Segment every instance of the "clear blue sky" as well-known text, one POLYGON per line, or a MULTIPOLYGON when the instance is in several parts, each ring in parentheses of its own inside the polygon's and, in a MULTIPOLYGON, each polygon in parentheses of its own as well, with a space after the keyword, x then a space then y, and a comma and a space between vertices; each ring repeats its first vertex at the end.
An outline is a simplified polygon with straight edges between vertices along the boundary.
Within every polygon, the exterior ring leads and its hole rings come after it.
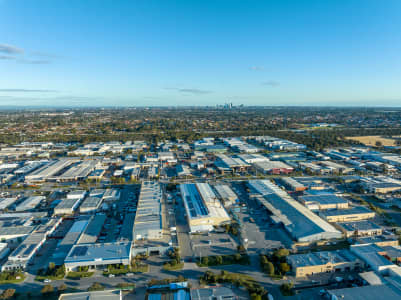
POLYGON ((310 105, 401 106, 401 0, 300 1, 188 0, 176 1, 124 0, 0 0, 0 105, 124 105, 135 106, 158 105, 211 105, 229 103, 249 105, 310 105))

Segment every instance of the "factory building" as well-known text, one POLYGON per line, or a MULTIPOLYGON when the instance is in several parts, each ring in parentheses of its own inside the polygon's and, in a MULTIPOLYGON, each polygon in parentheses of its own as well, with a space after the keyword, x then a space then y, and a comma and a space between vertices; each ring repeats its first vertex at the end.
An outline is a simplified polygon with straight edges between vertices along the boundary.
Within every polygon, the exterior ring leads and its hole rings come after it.
POLYGON ((190 290, 190 299, 193 300, 230 300, 239 299, 239 298, 233 290, 227 287, 221 286, 212 286, 214 287, 200 288, 194 288, 190 290))
POLYGON ((2 265, 1 269, 2 271, 19 270, 25 270, 30 262, 41 247, 45 243, 47 236, 54 232, 61 222, 61 219, 51 219, 44 225, 39 225, 34 232, 33 232, 9 255, 7 261, 2 265))
POLYGON ((122 292, 119 288, 115 290, 96 291, 84 292, 64 293, 59 296, 58 300, 90 300, 94 299, 103 300, 120 300, 124 299, 122 296, 122 292))
POLYGON ((46 199, 46 197, 42 196, 32 196, 28 197, 14 209, 18 212, 22 211, 26 211, 31 210, 38 206, 40 203, 42 201, 46 199))
POLYGON ((361 177, 360 180, 360 184, 366 191, 370 193, 374 193, 385 194, 394 192, 401 191, 401 181, 394 178, 389 177, 385 176, 378 176, 374 177, 361 177))
POLYGON ((174 152, 167 151, 165 152, 158 152, 157 157, 158 161, 160 161, 169 164, 173 164, 177 163, 177 160, 175 156, 174 152))
POLYGON ((31 220, 35 218, 39 218, 37 219, 43 218, 47 216, 47 212, 16 212, 14 213, 4 213, 0 214, 0 221, 9 221, 21 219, 31 220))
POLYGON ((387 246, 398 246, 399 244, 399 239, 398 235, 392 234, 384 234, 380 235, 373 235, 369 236, 357 237, 354 238, 355 244, 363 245, 370 244, 374 244, 380 247, 387 246))
POLYGON ((54 215, 69 215, 74 213, 79 205, 81 201, 81 198, 76 198, 72 199, 66 198, 67 199, 62 199, 61 202, 58 203, 54 210, 54 215))
POLYGON ((67 271, 75 271, 79 267, 87 266, 91 269, 103 269, 112 264, 118 264, 129 265, 131 256, 131 243, 107 243, 101 244, 97 243, 95 244, 82 244, 74 245, 69 252, 64 262, 67 271))
POLYGON ((344 249, 342 250, 330 251, 312 252, 304 254, 299 254, 289 255, 286 259, 291 266, 296 278, 300 278, 316 274, 322 273, 343 272, 347 272, 364 267, 364 262, 349 250, 344 249))
POLYGON ((307 176, 309 177, 295 177, 294 180, 295 180, 304 186, 307 187, 308 192, 313 191, 323 190, 327 188, 327 186, 320 177, 311 177, 307 176))
POLYGON ((269 159, 261 154, 239 154, 241 155, 236 155, 245 162, 249 164, 252 164, 258 162, 268 161, 269 159))
POLYGON ((295 179, 290 177, 282 177, 281 180, 286 188, 292 191, 298 192, 303 191, 307 190, 307 186, 306 186, 295 179))
POLYGON ((248 182, 251 192, 251 197, 255 197, 260 203, 263 206, 273 215, 272 218, 276 223, 281 223, 295 241, 309 243, 315 241, 325 239, 341 238, 342 234, 332 226, 288 195, 287 193, 268 180, 253 180, 248 182))
POLYGON ((364 221, 349 222, 345 222, 337 223, 336 226, 343 232, 345 237, 349 237, 360 236, 358 237, 367 236, 372 236, 381 235, 383 231, 382 232, 382 228, 378 225, 374 223, 369 220, 362 220, 364 221))
POLYGON ((89 192, 89 196, 92 197, 97 197, 102 198, 105 192, 105 190, 103 189, 93 189, 89 192))
POLYGON ((172 151, 161 151, 157 153, 158 159, 158 161, 163 162, 169 164, 173 164, 177 163, 177 161, 176 154, 172 151))
POLYGON ((10 254, 6 263, 2 265, 1 269, 2 271, 19 270, 25 270, 28 264, 35 254, 40 248, 46 240, 46 234, 42 233, 32 233, 10 254))
MULTIPOLYGON (((166 208, 164 201, 163 193, 160 184, 157 182, 146 181, 142 183, 141 190, 139 195, 137 209, 133 229, 133 244, 132 255, 135 256, 139 254, 158 255, 166 253, 172 246, 171 235, 169 230, 165 227, 168 226, 166 208)), ((127 240, 130 234, 129 227, 132 223, 132 221, 126 217, 121 232, 120 240, 127 240)))
POLYGON ((304 171, 308 173, 319 174, 326 174, 330 173, 330 170, 328 169, 311 162, 298 162, 299 167, 304 171))
POLYGON ((279 161, 263 161, 261 162, 257 162, 253 164, 253 165, 258 172, 260 172, 264 174, 287 174, 291 173, 294 169, 294 168, 283 162, 279 161))
POLYGON ((120 197, 121 194, 119 189, 107 189, 103 195, 103 200, 106 202, 112 202, 117 201, 121 198, 120 197))
POLYGON ((0 198, 0 210, 3 210, 7 208, 16 202, 18 198, 14 197, 9 197, 5 198, 0 198))
POLYGON ((24 175, 28 174, 33 171, 44 165, 45 162, 41 161, 33 161, 29 162, 22 167, 14 171, 14 174, 19 175, 24 175))
POLYGON ((80 213, 92 213, 96 212, 99 208, 103 200, 99 197, 93 197, 89 196, 83 201, 79 209, 80 213))
POLYGON ((51 178, 48 179, 60 182, 71 181, 77 181, 85 179, 99 164, 99 161, 95 160, 85 160, 73 166, 63 173, 61 175, 49 177, 51 178))
POLYGON ((401 158, 400 156, 390 155, 385 155, 381 157, 383 161, 392 165, 400 167, 401 165, 401 158))
POLYGON ((209 231, 213 230, 213 227, 229 221, 231 220, 223 206, 209 185, 205 183, 197 183, 195 184, 181 184, 180 187, 181 196, 185 207, 188 223, 190 227, 190 231, 193 232, 209 231))
POLYGON ((238 201, 238 197, 237 196, 231 188, 227 185, 215 185, 214 187, 223 203, 225 207, 228 207, 234 204, 238 201))
POLYGON ((66 197, 68 198, 66 199, 83 199, 85 196, 87 192, 83 190, 76 190, 69 192, 66 197))
POLYGON ((401 247, 399 246, 382 246, 382 251, 378 253, 394 263, 398 265, 400 265, 401 263, 401 247))
POLYGON ((384 252, 382 248, 374 244, 366 244, 364 245, 353 245, 349 248, 354 254, 362 260, 373 270, 383 275, 387 275, 390 269, 395 269, 400 267, 394 264, 384 256, 382 252, 384 252))
POLYGON ((390 299, 401 299, 401 292, 398 286, 393 284, 395 282, 393 281, 389 284, 385 283, 372 285, 359 286, 355 287, 335 289, 329 290, 327 295, 328 299, 339 300, 339 299, 350 300, 367 300, 390 299))
POLYGON ((275 150, 294 151, 304 150, 307 148, 305 145, 282 139, 274 137, 268 136, 257 136, 253 137, 249 137, 249 140, 250 139, 263 144, 270 150, 275 150))
POLYGON ((232 157, 228 156, 224 154, 217 154, 217 159, 214 164, 215 164, 216 168, 222 173, 229 172, 234 172, 243 171, 250 167, 250 165, 241 159, 240 158, 232 157))
POLYGON ((56 265, 62 265, 64 262, 65 257, 66 257, 73 246, 78 240, 87 227, 89 223, 89 219, 87 218, 85 219, 80 219, 74 222, 74 223, 63 239, 58 244, 56 249, 53 253, 52 260, 56 265))
POLYGON ((230 147, 235 151, 242 153, 256 153, 260 151, 260 149, 259 148, 244 141, 239 138, 224 138, 223 140, 224 144, 225 144, 230 147))
POLYGON ((25 176, 25 180, 28 182, 42 182, 48 180, 68 167, 79 160, 72 158, 62 158, 64 159, 57 160, 50 162, 42 167, 29 174, 25 176))
POLYGON ((66 215, 73 214, 76 210, 81 202, 85 197, 87 191, 81 190, 70 191, 66 196, 66 199, 62 199, 57 205, 54 210, 54 214, 57 215, 66 215))
POLYGON ((158 239, 162 238, 163 233, 162 222, 162 191, 159 183, 147 181, 142 184, 141 189, 138 200, 137 208, 134 226, 134 240, 149 239, 158 239))
POLYGON ((106 171, 106 169, 96 169, 91 172, 90 173, 87 177, 88 179, 95 180, 101 180, 103 177, 106 171))
POLYGON ((347 174, 353 172, 354 172, 355 169, 353 167, 349 167, 341 164, 330 161, 322 161, 319 163, 328 169, 329 169, 331 173, 343 174, 347 174))
POLYGON ((311 195, 303 196, 299 197, 299 201, 307 207, 308 209, 313 210, 318 210, 339 209, 347 209, 348 207, 348 201, 345 199, 341 197, 337 196, 333 194, 323 194, 321 195, 311 195))
POLYGON ((344 222, 357 221, 369 219, 375 217, 375 212, 363 206, 358 206, 347 209, 337 209, 324 211, 320 213, 321 216, 329 222, 333 223, 336 222, 344 222))
POLYGON ((15 243, 13 242, 21 241, 33 232, 36 227, 36 226, 4 226, 0 227, 0 241, 2 242, 15 243))

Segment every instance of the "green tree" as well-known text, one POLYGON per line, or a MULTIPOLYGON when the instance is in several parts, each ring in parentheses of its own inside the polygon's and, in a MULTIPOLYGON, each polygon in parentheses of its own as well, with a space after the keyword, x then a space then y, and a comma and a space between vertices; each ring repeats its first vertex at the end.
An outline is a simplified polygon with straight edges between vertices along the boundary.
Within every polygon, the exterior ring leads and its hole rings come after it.
POLYGON ((209 262, 209 261, 208 257, 203 257, 202 260, 202 264, 208 266, 209 262))
POLYGON ((254 293, 252 294, 251 295, 251 300, 262 300, 262 296, 258 294, 254 293))
POLYGON ((216 256, 216 262, 219 266, 220 265, 223 263, 223 259, 222 256, 218 255, 220 256, 216 256))
POLYGON ((261 264, 264 265, 268 263, 268 260, 266 256, 264 255, 262 255, 261 258, 261 264))
POLYGON ((282 274, 285 274, 290 271, 290 267, 287 263, 283 262, 285 263, 280 263, 280 270, 282 274))
POLYGON ((57 289, 59 293, 61 293, 67 290, 67 288, 68 288, 66 284, 65 285, 64 283, 60 285, 57 289))
POLYGON ((48 269, 51 271, 55 269, 55 263, 53 262, 49 262, 48 269))
POLYGON ((66 272, 65 266, 63 263, 63 265, 57 268, 55 272, 55 274, 57 277, 61 277, 65 276, 66 272))
POLYGON ((288 250, 284 248, 280 248, 282 249, 277 249, 273 254, 276 258, 280 259, 284 258, 289 255, 289 250, 288 250))
POLYGON ((245 248, 242 244, 238 246, 237 249, 239 252, 245 252, 245 248))
POLYGON ((275 272, 275 270, 274 266, 272 262, 268 261, 266 265, 265 270, 267 273, 268 274, 271 276, 273 276, 275 272))
POLYGON ((44 285, 41 291, 42 294, 46 294, 53 293, 54 291, 54 289, 52 285, 48 284, 46 285, 44 285))
POLYGON ((0 299, 11 299, 14 295, 16 291, 17 290, 13 289, 9 288, 9 289, 4 290, 0 296, 0 299))
POLYGON ((282 293, 284 296, 288 296, 293 295, 293 283, 291 282, 289 283, 283 283, 280 287, 280 289, 282 293))
POLYGON ((239 235, 238 234, 238 229, 235 227, 231 227, 231 233, 235 236, 239 235))
POLYGON ((104 286, 101 284, 97 282, 94 282, 88 289, 88 291, 100 291, 104 290, 104 286))

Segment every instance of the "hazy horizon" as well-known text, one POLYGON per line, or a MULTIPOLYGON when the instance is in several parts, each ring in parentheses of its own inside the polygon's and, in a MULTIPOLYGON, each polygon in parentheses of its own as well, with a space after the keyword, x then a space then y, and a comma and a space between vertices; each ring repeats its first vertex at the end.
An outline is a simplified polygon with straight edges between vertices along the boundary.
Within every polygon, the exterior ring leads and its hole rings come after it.
POLYGON ((401 107, 401 2, 394 0, 384 2, 356 0, 346 2, 288 1, 144 1, 12 0, 0 0, 0 106, 37 107, 94 107, 213 106, 231 102, 235 105, 258 106, 401 107))

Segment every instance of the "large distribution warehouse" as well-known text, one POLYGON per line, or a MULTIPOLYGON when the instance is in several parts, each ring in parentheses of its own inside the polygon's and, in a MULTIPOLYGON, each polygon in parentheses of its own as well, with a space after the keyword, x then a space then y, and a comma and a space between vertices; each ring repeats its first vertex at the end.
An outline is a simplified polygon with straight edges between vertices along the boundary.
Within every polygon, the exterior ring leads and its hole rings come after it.
POLYGON ((312 242, 317 240, 337 238, 341 238, 342 234, 331 225, 325 221, 295 200, 277 186, 268 180, 254 180, 249 182, 249 186, 253 195, 260 201, 263 206, 273 214, 273 219, 278 223, 282 223, 286 229, 294 239, 300 242, 312 242))
MULTIPOLYGON (((164 201, 163 192, 160 184, 157 182, 144 181, 142 184, 138 202, 133 231, 133 246, 132 255, 134 256, 138 254, 148 254, 152 255, 165 253, 169 249, 171 248, 171 237, 170 232, 166 230, 167 222, 166 210, 164 201)), ((125 229, 122 232, 121 240, 126 240, 128 237, 128 230, 131 223, 131 218, 127 220, 125 229)))
POLYGON ((139 196, 137 209, 134 226, 134 240, 147 239, 158 239, 162 238, 162 193, 161 188, 159 184, 155 182, 144 182, 141 187, 140 195, 139 196))
POLYGON ((219 225, 225 222, 229 222, 230 218, 223 206, 211 188, 209 184, 203 183, 198 183, 194 184, 190 184, 181 184, 180 187, 181 196, 183 200, 191 233, 192 232, 207 231, 213 230, 213 225, 219 225))

